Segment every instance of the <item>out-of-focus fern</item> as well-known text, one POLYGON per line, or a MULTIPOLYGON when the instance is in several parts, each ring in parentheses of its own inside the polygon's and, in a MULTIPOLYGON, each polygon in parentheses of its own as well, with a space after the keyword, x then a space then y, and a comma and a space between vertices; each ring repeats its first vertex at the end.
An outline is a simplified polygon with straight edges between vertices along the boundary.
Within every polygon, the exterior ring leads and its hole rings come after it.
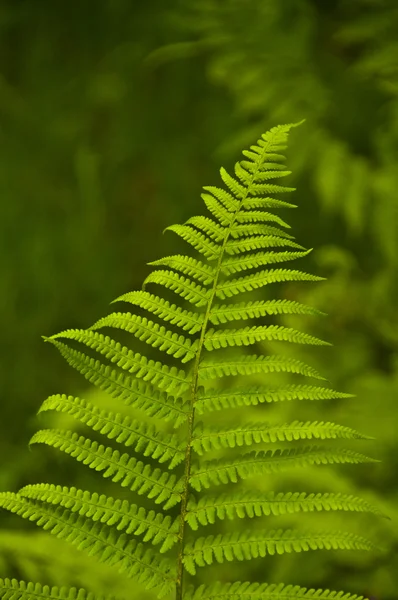
POLYGON ((7 573, 16 580, 37 581, 44 581, 51 587, 57 585, 61 582, 68 590, 73 587, 79 589, 85 586, 89 587, 91 592, 96 595, 115 596, 119 598, 131 597, 138 591, 142 600, 150 600, 152 593, 139 586, 128 578, 124 578, 111 567, 97 562, 94 558, 78 552, 73 546, 68 546, 61 540, 49 535, 45 532, 5 530, 0 532, 0 570, 2 574, 7 573))
MULTIPOLYGON (((323 278, 294 269, 282 269, 274 263, 295 260, 309 253, 288 232, 289 225, 269 210, 296 206, 268 195, 294 191, 273 181, 291 174, 283 165, 288 133, 297 123, 272 128, 244 153, 244 159, 236 163, 233 177, 222 167, 219 173, 227 189, 207 185, 203 197, 211 217, 198 216, 170 228, 200 254, 199 258, 177 254, 153 262, 157 269, 145 279, 145 289, 118 298, 135 307, 138 313, 114 312, 85 330, 67 330, 45 339, 55 345, 70 365, 82 373, 87 380, 151 419, 144 422, 118 412, 101 410, 85 399, 59 394, 48 397, 38 412, 61 411, 131 451, 122 451, 69 430, 45 429, 37 432, 30 441, 55 447, 129 490, 154 501, 154 510, 123 500, 85 490, 45 483, 25 486, 17 493, 0 493, 0 507, 26 518, 150 589, 155 589, 159 598, 170 594, 177 600, 256 598, 266 600, 308 598, 359 600, 362 596, 303 588, 297 585, 248 582, 216 583, 197 587, 189 578, 212 563, 250 560, 271 555, 322 549, 372 550, 376 544, 366 537, 346 530, 282 529, 258 525, 224 534, 212 534, 209 526, 227 517, 259 520, 262 516, 330 511, 382 513, 373 505, 353 495, 297 492, 257 494, 240 485, 243 480, 275 474, 293 468, 342 463, 353 464, 374 462, 362 453, 335 445, 333 441, 368 439, 368 435, 328 421, 295 421, 273 425, 261 420, 253 422, 235 421, 232 426, 211 427, 212 412, 259 404, 303 400, 319 401, 351 397, 318 384, 324 379, 316 369, 288 355, 244 353, 237 347, 283 341, 295 344, 326 345, 321 339, 296 329, 269 322, 268 317, 280 313, 284 315, 317 314, 315 309, 293 301, 273 300, 247 301, 246 293, 280 281, 317 281, 323 278), (152 359, 99 331, 110 327, 128 334, 173 358, 171 365, 152 359), (257 374, 267 375, 268 385, 257 384, 250 378, 257 374), (286 385, 278 385, 278 373, 287 374, 293 382, 286 385), (225 459, 211 454, 221 448, 232 450, 225 459), (315 385, 295 383, 296 377, 316 379, 315 385), (240 387, 233 384, 237 375, 249 381, 240 387), (260 320, 255 326, 245 324, 251 319, 260 320), (214 386, 225 381, 222 393, 214 386), (161 286, 164 298, 153 292, 161 286)), ((5 598, 85 598, 85 591, 63 590, 1 579, 0 595, 5 598)))
MULTIPOLYGON (((243 123, 219 149, 219 155, 228 156, 252 138, 253 132, 264 126, 264 114, 280 121, 293 112, 303 111, 310 116, 315 130, 310 131, 301 145, 300 156, 292 157, 297 171, 305 170, 311 159, 311 170, 308 174, 316 193, 314 197, 328 217, 342 216, 352 239, 371 234, 375 248, 379 247, 383 257, 382 268, 397 269, 398 205, 396 193, 396 154, 398 135, 398 118, 396 98, 398 91, 398 44, 396 40, 398 13, 394 0, 371 4, 365 0, 329 8, 325 2, 316 6, 309 0, 301 2, 255 1, 249 4, 241 0, 224 4, 213 0, 181 1, 176 17, 186 38, 185 47, 192 53, 195 42, 198 51, 205 52, 207 71, 213 82, 226 88, 243 123), (336 106, 344 106, 344 113, 337 112, 336 106)), ((159 61, 162 56, 169 61, 172 55, 167 47, 158 49, 149 57, 159 61)))

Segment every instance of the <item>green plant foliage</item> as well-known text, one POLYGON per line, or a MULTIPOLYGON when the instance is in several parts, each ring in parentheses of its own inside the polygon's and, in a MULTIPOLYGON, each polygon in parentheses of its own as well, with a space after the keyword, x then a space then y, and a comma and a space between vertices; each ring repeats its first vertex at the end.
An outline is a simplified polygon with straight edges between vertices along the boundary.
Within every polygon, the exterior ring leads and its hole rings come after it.
MULTIPOLYGON (((254 302, 245 300, 247 293, 281 281, 318 281, 322 278, 297 270, 264 268, 275 263, 300 258, 308 252, 285 231, 287 223, 267 212, 269 208, 291 208, 290 204, 271 198, 267 194, 292 192, 294 188, 268 182, 291 174, 283 166, 288 132, 300 123, 273 127, 243 154, 247 160, 235 163, 235 177, 222 168, 221 177, 228 190, 206 186, 205 202, 216 219, 200 216, 169 228, 200 253, 199 259, 179 254, 151 263, 158 268, 145 279, 144 286, 162 290, 166 299, 144 289, 119 298, 144 310, 146 315, 116 312, 100 320, 87 330, 70 329, 44 339, 57 347, 64 358, 90 382, 126 405, 141 410, 148 423, 114 411, 101 410, 82 398, 58 394, 46 399, 39 412, 54 411, 65 413, 95 431, 138 454, 140 458, 70 430, 44 429, 34 434, 30 443, 51 445, 124 488, 155 502, 156 510, 147 510, 142 505, 73 487, 43 483, 25 486, 17 493, 0 493, 0 506, 32 522, 162 597, 171 596, 176 600, 217 599, 321 599, 361 600, 363 596, 327 590, 305 589, 296 585, 237 582, 196 587, 189 578, 213 563, 256 560, 264 557, 321 550, 374 550, 376 542, 352 531, 307 528, 304 516, 320 512, 382 513, 372 504, 353 495, 335 493, 271 492, 261 495, 239 489, 243 480, 315 465, 371 463, 375 461, 361 453, 332 443, 341 440, 370 439, 365 433, 328 421, 296 421, 272 424, 258 420, 214 427, 206 422, 207 414, 241 406, 299 400, 345 399, 351 396, 328 388, 293 382, 298 378, 324 379, 317 370, 298 359, 282 354, 245 353, 239 348, 263 343, 325 346, 324 341, 297 329, 266 322, 251 327, 246 321, 274 315, 317 314, 310 306, 282 299, 254 302), (261 523, 232 533, 193 534, 226 517, 261 523), (297 528, 262 527, 261 516, 278 517, 288 513, 304 515, 297 528), (124 335, 134 335, 139 352, 100 331, 109 327, 124 335), (245 379, 256 374, 267 375, 268 386, 237 387, 234 378, 245 379), (276 383, 281 372, 293 381, 283 388, 276 383), (163 360, 146 358, 147 345, 154 349, 163 360), (211 455, 220 449, 236 449, 225 458, 211 455), (216 496, 206 489, 223 486, 227 491, 216 496), (153 418, 170 423, 170 432, 153 418), (261 448, 246 452, 247 447, 266 444, 261 448), (205 419, 197 421, 196 411, 205 419), (221 392, 213 385, 223 385, 221 392)), ((0 596, 7 599, 58 598, 86 600, 92 597, 83 590, 56 588, 6 579, 0 581, 0 596)))

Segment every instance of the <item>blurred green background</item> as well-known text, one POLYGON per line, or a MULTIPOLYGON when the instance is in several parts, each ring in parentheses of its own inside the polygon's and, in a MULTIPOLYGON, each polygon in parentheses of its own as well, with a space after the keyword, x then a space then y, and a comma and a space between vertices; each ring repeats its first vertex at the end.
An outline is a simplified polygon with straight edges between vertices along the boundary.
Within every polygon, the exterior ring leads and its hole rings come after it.
MULTIPOLYGON (((378 438, 365 450, 383 461, 365 468, 294 474, 297 489, 319 477, 319 487, 367 496, 393 518, 382 530, 364 521, 361 526, 375 529, 385 551, 371 556, 322 553, 271 559, 265 566, 237 565, 235 578, 289 582, 368 594, 379 600, 395 600, 398 587, 397 475, 398 325, 398 8, 396 0, 186 0, 137 2, 130 0, 0 0, 0 141, 1 385, 0 490, 15 490, 25 484, 45 481, 93 489, 114 490, 100 476, 46 448, 26 448, 30 437, 41 426, 35 413, 46 396, 53 393, 92 394, 84 382, 41 337, 69 328, 86 327, 108 312, 110 300, 131 289, 138 289, 149 271, 146 262, 185 249, 172 234, 160 235, 166 226, 205 211, 200 198, 201 185, 219 185, 218 167, 231 167, 242 151, 272 126, 306 118, 306 123, 290 135, 287 166, 294 172, 287 184, 297 187, 293 200, 300 208, 285 215, 299 243, 316 250, 297 267, 329 278, 322 284, 288 284, 277 287, 282 296, 314 305, 330 315, 312 326, 316 334, 335 344, 319 353, 309 349, 307 361, 321 370, 337 389, 358 394, 355 400, 337 402, 334 408, 294 406, 284 407, 278 418, 337 420, 378 438)), ((90 562, 90 569, 77 553, 13 515, 0 514, 0 577, 13 576, 56 585, 83 585, 95 592, 115 590, 125 593, 125 588, 90 562)))

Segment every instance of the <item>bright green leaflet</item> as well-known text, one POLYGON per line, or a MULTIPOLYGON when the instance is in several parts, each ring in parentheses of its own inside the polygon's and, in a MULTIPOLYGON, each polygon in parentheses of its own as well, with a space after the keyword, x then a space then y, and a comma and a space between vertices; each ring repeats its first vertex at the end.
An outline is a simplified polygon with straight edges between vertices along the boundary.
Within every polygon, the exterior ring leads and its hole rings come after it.
MULTIPOLYGON (((176 600, 291 600, 295 599, 360 600, 360 596, 326 590, 307 589, 294 585, 239 582, 194 585, 196 572, 215 562, 249 560, 279 553, 327 549, 372 550, 372 541, 351 532, 250 528, 250 522, 268 515, 320 511, 381 512, 363 499, 338 493, 252 493, 242 481, 251 477, 309 465, 373 462, 359 452, 333 447, 332 440, 368 438, 350 427, 324 421, 273 424, 237 420, 235 427, 211 427, 211 413, 265 403, 300 400, 317 401, 351 396, 319 385, 291 384, 277 387, 250 383, 250 376, 283 372, 298 378, 324 379, 313 367, 287 356, 256 354, 238 349, 261 342, 278 341, 300 344, 326 345, 321 339, 265 320, 277 314, 320 314, 317 309, 284 299, 251 301, 246 294, 274 282, 322 280, 316 275, 272 265, 302 258, 310 252, 294 241, 288 224, 269 210, 296 206, 270 196, 295 190, 269 181, 290 175, 283 165, 288 132, 300 123, 274 127, 243 153, 245 158, 235 164, 235 176, 219 171, 227 189, 207 185, 203 198, 211 216, 199 216, 169 228, 197 251, 197 256, 174 255, 150 263, 156 268, 145 280, 143 290, 128 293, 117 299, 140 309, 141 313, 114 312, 85 330, 69 330, 45 339, 56 346, 69 364, 102 390, 143 413, 144 421, 101 409, 83 399, 59 394, 49 397, 39 409, 64 412, 132 451, 123 452, 70 431, 45 429, 37 432, 29 443, 42 443, 58 448, 111 480, 154 501, 154 510, 84 490, 46 483, 26 486, 17 493, 0 493, 0 506, 30 520, 151 589, 161 598, 167 596, 176 600), (102 332, 103 327, 121 329, 154 348, 156 353, 166 353, 163 363, 123 345, 102 332), (230 534, 193 534, 226 518, 247 520, 247 528, 230 534), (243 451, 228 458, 211 459, 210 452, 235 447, 243 451), (236 375, 249 384, 217 387, 218 383, 236 375), (217 493, 217 488, 232 484, 238 491, 217 493), (290 443, 289 447, 267 449, 267 444, 290 443), (170 433, 157 426, 159 420, 170 424, 170 433), (178 518, 172 518, 167 510, 179 506, 178 518), (313 444, 314 440, 331 440, 331 445, 313 444), (155 293, 163 288, 172 301, 155 293), (160 463, 154 468, 147 457, 160 463), (252 451, 255 444, 266 446, 252 451), (85 346, 96 358, 85 353, 85 346)), ((8 600, 45 598, 92 599, 93 595, 84 591, 1 579, 0 596, 8 600)))

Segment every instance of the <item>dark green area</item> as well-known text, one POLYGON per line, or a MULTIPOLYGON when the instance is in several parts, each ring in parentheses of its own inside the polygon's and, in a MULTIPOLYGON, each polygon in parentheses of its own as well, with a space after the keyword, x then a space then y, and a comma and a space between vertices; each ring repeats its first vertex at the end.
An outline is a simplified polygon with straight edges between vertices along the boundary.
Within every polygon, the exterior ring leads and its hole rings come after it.
MULTIPOLYGON (((27 442, 39 425, 35 413, 45 397, 51 393, 86 394, 86 384, 40 336, 75 327, 86 327, 108 312, 108 302, 130 289, 138 289, 149 270, 145 263, 184 248, 172 234, 160 235, 166 226, 202 212, 201 185, 219 185, 219 164, 230 169, 240 152, 273 125, 307 119, 291 138, 288 159, 297 210, 282 216, 288 220, 299 243, 316 250, 299 267, 329 278, 326 283, 277 286, 279 296, 309 303, 329 313, 329 317, 311 324, 313 333, 333 342, 333 348, 308 353, 306 360, 325 373, 335 388, 358 394, 356 400, 336 402, 334 408, 295 406, 284 407, 286 418, 312 418, 335 420, 375 436, 378 442, 366 446, 366 451, 384 462, 364 469, 342 469, 328 481, 334 491, 363 490, 396 519, 397 481, 398 301, 398 8, 394 0, 352 0, 333 2, 302 0, 205 0, 178 2, 87 1, 3 0, 0 4, 0 306, 2 341, 0 367, 1 417, 1 492, 41 480, 102 490, 104 482, 73 461, 41 448, 27 449, 27 442)), ((379 535, 386 552, 376 556, 306 556, 298 569, 293 556, 269 567, 275 580, 350 591, 393 600, 398 586, 398 538, 394 520, 379 535)), ((72 568, 58 569, 41 557, 10 551, 8 538, 0 536, 0 576, 14 576, 56 584, 74 585, 78 579, 72 568)), ((2 513, 3 527, 35 529, 2 513)), ((241 579, 264 580, 264 571, 242 571, 241 579)), ((89 572, 84 586, 93 590, 96 575, 89 572)), ((309 481, 297 472, 295 476, 305 490, 309 481)), ((320 485, 328 485, 324 473, 320 485)))

